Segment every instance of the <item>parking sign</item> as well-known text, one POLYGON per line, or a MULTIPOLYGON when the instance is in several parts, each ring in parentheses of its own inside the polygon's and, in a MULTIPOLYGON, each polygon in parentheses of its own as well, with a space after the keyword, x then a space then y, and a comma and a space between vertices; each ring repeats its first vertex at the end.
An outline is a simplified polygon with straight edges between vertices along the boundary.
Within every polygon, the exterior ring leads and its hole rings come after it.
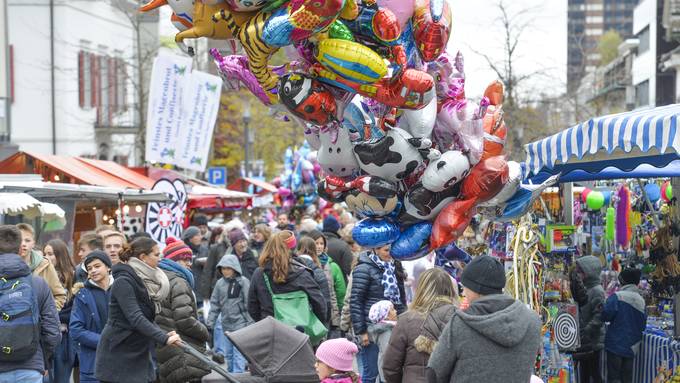
POLYGON ((227 171, 226 167, 209 167, 207 170, 207 178, 208 182, 214 185, 226 186, 227 182, 227 171))

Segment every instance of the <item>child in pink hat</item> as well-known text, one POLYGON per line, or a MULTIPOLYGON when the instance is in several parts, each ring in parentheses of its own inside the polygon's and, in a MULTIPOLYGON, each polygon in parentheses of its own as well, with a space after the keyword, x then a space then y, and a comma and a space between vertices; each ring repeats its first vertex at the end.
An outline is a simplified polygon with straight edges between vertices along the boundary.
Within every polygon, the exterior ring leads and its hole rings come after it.
POLYGON ((338 338, 325 341, 318 348, 316 352, 316 370, 321 383, 361 383, 361 377, 353 371, 353 360, 358 351, 357 345, 343 338, 338 338))

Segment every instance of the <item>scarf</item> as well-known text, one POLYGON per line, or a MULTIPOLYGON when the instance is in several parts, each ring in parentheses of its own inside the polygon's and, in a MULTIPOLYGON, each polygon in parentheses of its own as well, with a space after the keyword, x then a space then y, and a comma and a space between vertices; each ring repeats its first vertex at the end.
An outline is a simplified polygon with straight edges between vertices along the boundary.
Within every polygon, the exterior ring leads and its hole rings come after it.
POLYGON ((164 270, 173 272, 179 275, 184 279, 185 279, 192 289, 194 289, 195 285, 194 277, 190 270, 186 269, 176 262, 166 258, 162 258, 159 264, 159 268, 164 270))
POLYGON ((162 270, 158 268, 153 268, 137 258, 130 258, 128 264, 142 280, 146 287, 148 293, 155 306, 155 311, 157 315, 161 310, 161 303, 169 294, 170 287, 168 278, 162 270))
POLYGON ((384 297, 395 304, 401 303, 400 297, 400 293, 395 272, 395 265, 394 261, 383 261, 373 252, 369 252, 368 257, 376 264, 383 269, 383 273, 381 281, 384 291, 384 297))
POLYGON ((325 266, 329 261, 329 256, 325 253, 323 253, 318 257, 321 264, 321 265, 325 266))
POLYGON ((30 262, 29 266, 31 270, 31 272, 35 271, 37 268, 43 261, 45 259, 41 253, 33 249, 34 250, 31 250, 30 258, 30 262))

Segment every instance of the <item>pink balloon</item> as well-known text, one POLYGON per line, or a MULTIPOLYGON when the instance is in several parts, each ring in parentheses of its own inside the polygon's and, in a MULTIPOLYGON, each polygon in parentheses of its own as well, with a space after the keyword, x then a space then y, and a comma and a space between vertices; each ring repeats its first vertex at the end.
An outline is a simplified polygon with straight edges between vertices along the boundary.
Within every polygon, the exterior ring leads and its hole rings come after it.
POLYGON ((386 8, 393 12, 397 18, 400 26, 403 31, 405 26, 409 20, 413 16, 415 9, 415 1, 411 0, 378 0, 378 6, 386 8))
POLYGON ((279 187, 278 192, 279 195, 284 198, 291 195, 291 193, 292 193, 290 189, 283 187, 279 187))

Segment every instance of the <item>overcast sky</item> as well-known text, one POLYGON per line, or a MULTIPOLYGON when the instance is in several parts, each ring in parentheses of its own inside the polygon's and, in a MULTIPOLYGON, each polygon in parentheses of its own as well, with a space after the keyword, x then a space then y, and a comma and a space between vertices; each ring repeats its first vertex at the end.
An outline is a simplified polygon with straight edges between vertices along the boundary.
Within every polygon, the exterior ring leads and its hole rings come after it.
MULTIPOLYGON (((529 89, 539 89, 548 94, 558 94, 564 91, 566 82, 566 58, 567 0, 505 0, 511 15, 525 9, 531 9, 527 17, 523 17, 520 22, 530 21, 531 27, 523 33, 518 49, 517 67, 520 74, 542 71, 548 72, 548 76, 538 78, 525 87, 529 89)), ((479 97, 489 82, 493 81, 496 77, 482 57, 473 53, 472 49, 483 52, 499 62, 503 57, 503 30, 497 19, 500 14, 496 5, 499 0, 447 0, 452 9, 453 21, 452 33, 447 49, 454 54, 458 49, 464 53, 466 65, 466 89, 468 97, 479 97)), ((169 22, 170 7, 163 7, 161 15, 161 34, 171 35, 176 32, 169 22)))

